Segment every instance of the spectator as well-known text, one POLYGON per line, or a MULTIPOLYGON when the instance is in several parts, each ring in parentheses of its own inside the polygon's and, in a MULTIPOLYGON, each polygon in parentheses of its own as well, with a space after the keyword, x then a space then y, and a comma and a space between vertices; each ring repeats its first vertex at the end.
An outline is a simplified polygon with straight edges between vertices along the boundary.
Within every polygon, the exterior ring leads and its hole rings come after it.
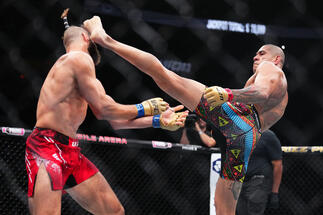
POLYGON ((182 136, 180 142, 181 144, 185 144, 200 145, 210 147, 214 147, 216 143, 216 141, 212 138, 211 129, 207 124, 206 122, 199 118, 198 118, 196 114, 190 114, 186 119, 185 123, 185 127, 183 130, 182 136))

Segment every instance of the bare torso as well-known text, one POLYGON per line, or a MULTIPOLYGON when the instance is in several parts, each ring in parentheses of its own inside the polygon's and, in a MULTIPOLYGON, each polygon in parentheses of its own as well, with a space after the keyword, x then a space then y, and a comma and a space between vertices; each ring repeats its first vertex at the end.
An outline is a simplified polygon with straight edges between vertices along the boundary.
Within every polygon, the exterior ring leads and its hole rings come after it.
MULTIPOLYGON (((271 87, 271 93, 268 98, 264 103, 260 103, 254 104, 255 108, 256 108, 260 119, 262 132, 268 129, 278 121, 283 115, 288 102, 287 81, 283 71, 279 67, 274 66, 272 72, 277 74, 279 78, 271 84, 270 89, 271 87)), ((255 82, 258 72, 256 72, 253 76, 252 75, 246 83, 245 87, 251 86, 255 82)))
POLYGON ((75 137, 77 130, 82 122, 84 121, 86 115, 88 104, 82 97, 78 89, 73 69, 69 66, 70 56, 75 53, 69 53, 60 57, 53 66, 49 72, 42 87, 37 107, 37 118, 36 127, 49 128, 71 137, 75 137))

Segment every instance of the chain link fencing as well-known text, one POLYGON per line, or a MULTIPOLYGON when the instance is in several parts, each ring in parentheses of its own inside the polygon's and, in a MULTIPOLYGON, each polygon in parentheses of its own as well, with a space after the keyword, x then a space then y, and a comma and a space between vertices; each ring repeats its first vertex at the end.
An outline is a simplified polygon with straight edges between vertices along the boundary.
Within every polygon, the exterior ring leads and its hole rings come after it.
MULTIPOLYGON (((87 135, 79 135, 82 153, 88 157, 98 168, 106 178, 109 183, 123 205, 127 214, 134 215, 178 215, 182 214, 189 215, 209 215, 210 187, 210 154, 218 151, 218 149, 191 145, 185 145, 156 141, 141 141, 121 138, 87 135)), ((286 215, 319 215, 323 209, 323 189, 322 185, 323 175, 323 164, 322 149, 308 147, 309 150, 305 151, 300 148, 283 147, 284 153, 283 161, 284 169, 282 183, 280 189, 280 208, 276 210, 266 210, 265 214, 286 215)), ((0 214, 28 214, 27 191, 27 176, 24 159, 25 153, 25 142, 28 132, 18 132, 21 136, 7 135, 12 131, 2 127, 3 132, 0 137, 0 175, 2 195, 0 201, 0 214)), ((62 214, 89 214, 76 203, 66 193, 62 199, 62 214)))
MULTIPOLYGON (((0 33, 0 61, 2 66, 0 84, 0 120, 2 126, 25 127, 34 127, 37 102, 41 86, 54 62, 65 52, 61 37, 64 31, 64 26, 60 16, 64 9, 70 8, 69 21, 71 25, 78 25, 95 14, 100 16, 107 33, 117 40, 153 54, 169 69, 182 76, 194 79, 208 86, 218 86, 236 89, 242 88, 252 73, 252 57, 263 44, 270 43, 285 47, 286 61, 284 71, 288 80, 289 102, 283 118, 272 128, 284 145, 295 145, 300 146, 321 144, 321 132, 323 128, 323 99, 319 96, 323 94, 320 69, 323 65, 323 33, 321 11, 316 1, 279 1, 279 7, 271 1, 253 1, 252 3, 240 0, 210 1, 191 0, 175 1, 170 0, 162 1, 74 0, 28 1, 1 0, 0 7, 2 22, 0 33)), ((179 103, 162 92, 150 78, 119 57, 107 50, 102 50, 102 62, 97 68, 97 77, 102 83, 108 94, 121 104, 134 104, 152 97, 161 97, 172 105, 179 103)), ((137 139, 152 139, 161 133, 169 142, 179 141, 173 133, 156 130, 143 134, 139 131, 130 131, 125 136, 137 139)), ((99 123, 94 116, 89 115, 80 128, 84 133, 109 132, 106 124, 99 123)))

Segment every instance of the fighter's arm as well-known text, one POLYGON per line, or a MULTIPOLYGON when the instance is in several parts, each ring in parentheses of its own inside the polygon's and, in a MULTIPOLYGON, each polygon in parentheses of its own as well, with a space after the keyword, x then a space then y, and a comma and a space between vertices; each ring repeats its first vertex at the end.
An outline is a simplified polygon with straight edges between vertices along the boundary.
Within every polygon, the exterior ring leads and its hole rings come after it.
POLYGON ((135 129, 153 127, 160 127, 167 130, 176 130, 179 128, 184 126, 184 123, 186 118, 188 114, 188 111, 180 112, 176 112, 184 108, 182 105, 180 105, 173 108, 168 109, 159 116, 149 116, 128 120, 109 120, 110 125, 111 123, 112 128, 116 130, 123 129, 135 129), (159 122, 158 124, 158 121, 156 126, 156 124, 156 120, 160 121, 159 122))
POLYGON ((114 130, 127 129, 134 129, 147 128, 152 127, 152 121, 153 117, 151 116, 147 116, 149 117, 143 117, 135 119, 129 120, 109 120, 110 125, 111 125, 114 130))
POLYGON ((113 100, 110 96, 106 95, 105 91, 102 85, 98 79, 96 79, 94 63, 88 55, 84 53, 78 53, 71 62, 78 88, 81 94, 88 103, 95 116, 99 119, 109 120, 112 119, 132 119, 136 117, 138 112, 135 105, 123 105, 119 104, 113 100))
POLYGON ((132 119, 138 116, 140 117, 145 116, 158 114, 166 110, 168 104, 160 98, 155 98, 151 100, 147 100, 137 105, 126 105, 120 104, 114 101, 111 97, 106 94, 104 89, 100 81, 96 79, 95 72, 94 64, 90 56, 84 53, 80 52, 72 56, 71 65, 72 69, 73 69, 78 88, 81 94, 88 103, 95 116, 99 119, 105 120, 118 119, 132 119))
POLYGON ((231 89, 233 96, 233 101, 244 103, 252 103, 256 104, 265 102, 272 94, 275 89, 282 84, 282 79, 283 73, 272 63, 268 62, 264 62, 258 66, 254 82, 252 84, 248 85, 241 89, 231 89))
MULTIPOLYGON (((272 63, 268 62, 264 62, 259 65, 256 72, 247 82, 244 88, 240 89, 225 89, 221 87, 216 86, 210 87, 206 89, 204 97, 208 100, 209 104, 214 107, 222 104, 227 101, 232 102, 250 103, 257 104, 266 102, 270 96, 272 96, 274 91, 280 88, 284 88, 284 76, 282 71, 272 63)), ((284 90, 280 91, 284 93, 284 90)))
POLYGON ((156 83, 161 89, 184 105, 190 110, 193 111, 199 102, 205 87, 204 85, 200 83, 193 80, 181 77, 164 67, 161 63, 156 57, 151 54, 125 44, 119 42, 108 36, 102 26, 100 18, 95 15, 91 20, 87 20, 83 23, 85 28, 91 33, 91 39, 103 47, 109 49, 117 54, 132 64, 140 70, 153 78, 156 83))

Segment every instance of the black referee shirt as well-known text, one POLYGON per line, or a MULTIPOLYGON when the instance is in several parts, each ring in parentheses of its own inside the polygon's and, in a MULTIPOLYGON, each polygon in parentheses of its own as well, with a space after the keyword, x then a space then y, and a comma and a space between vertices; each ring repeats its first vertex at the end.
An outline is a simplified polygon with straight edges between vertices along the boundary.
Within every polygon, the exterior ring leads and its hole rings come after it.
POLYGON ((261 137, 254 150, 249 160, 248 166, 247 169, 246 180, 250 179, 252 176, 257 175, 263 175, 268 178, 272 177, 273 173, 273 171, 271 161, 276 160, 281 160, 282 158, 282 154, 281 145, 279 140, 273 131, 269 130, 268 130, 264 132, 263 132, 261 137))

